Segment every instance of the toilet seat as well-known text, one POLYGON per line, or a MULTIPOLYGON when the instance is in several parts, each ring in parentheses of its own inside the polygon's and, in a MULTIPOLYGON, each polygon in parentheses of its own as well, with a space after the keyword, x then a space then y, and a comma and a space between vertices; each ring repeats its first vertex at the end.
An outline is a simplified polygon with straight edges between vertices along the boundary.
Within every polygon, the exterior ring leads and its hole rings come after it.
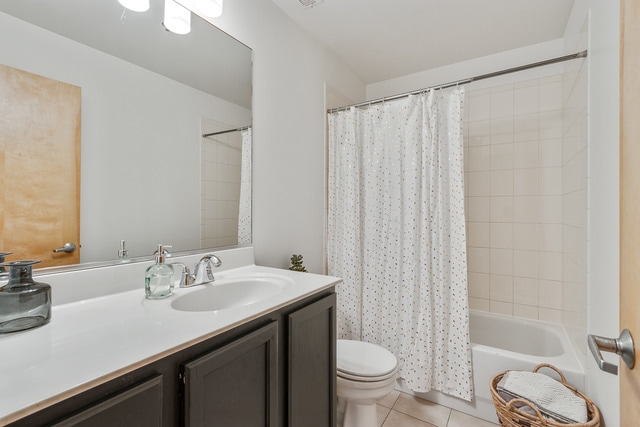
POLYGON ((368 376, 362 376, 352 375, 338 370, 337 375, 338 377, 354 381, 365 382, 380 382, 394 376, 396 372, 394 368, 394 370, 385 375, 372 377, 368 376))
POLYGON ((390 377, 395 375, 397 364, 397 359, 391 352, 377 345, 360 341, 346 340, 337 340, 337 366, 338 376, 351 380, 371 382, 382 381, 390 377))

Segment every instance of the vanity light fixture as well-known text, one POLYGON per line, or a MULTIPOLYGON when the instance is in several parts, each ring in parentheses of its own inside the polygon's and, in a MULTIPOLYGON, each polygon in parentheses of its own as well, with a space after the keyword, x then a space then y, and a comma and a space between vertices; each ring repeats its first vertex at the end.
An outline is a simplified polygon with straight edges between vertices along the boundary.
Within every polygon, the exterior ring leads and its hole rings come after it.
MULTIPOLYGON (((187 7, 195 10, 204 16, 212 18, 222 16, 223 0, 180 0, 180 4, 174 0, 165 0, 163 26, 168 30, 177 34, 188 34, 191 30, 191 12, 187 7)), ((137 12, 143 12, 149 10, 150 4, 150 0, 118 0, 119 3, 127 9, 137 12)))
POLYGON ((177 34, 186 34, 190 32, 191 28, 190 21, 191 23, 191 12, 173 0, 165 0, 164 15, 163 24, 167 30, 177 34))
POLYGON ((118 0, 119 3, 124 7, 132 11, 139 12, 143 12, 149 10, 150 4, 150 0, 118 0))
POLYGON ((222 15, 223 4, 223 0, 195 0, 195 7, 198 12, 207 17, 218 17, 222 15))

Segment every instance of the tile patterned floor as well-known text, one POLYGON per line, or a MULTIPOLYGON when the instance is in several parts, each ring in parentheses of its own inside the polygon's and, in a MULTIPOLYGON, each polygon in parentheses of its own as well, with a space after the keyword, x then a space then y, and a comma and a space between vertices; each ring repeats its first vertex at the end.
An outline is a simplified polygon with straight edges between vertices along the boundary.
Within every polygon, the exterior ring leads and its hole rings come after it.
POLYGON ((477 418, 468 415, 414 396, 396 391, 377 403, 378 419, 381 427, 494 427, 497 425, 487 421, 477 418))

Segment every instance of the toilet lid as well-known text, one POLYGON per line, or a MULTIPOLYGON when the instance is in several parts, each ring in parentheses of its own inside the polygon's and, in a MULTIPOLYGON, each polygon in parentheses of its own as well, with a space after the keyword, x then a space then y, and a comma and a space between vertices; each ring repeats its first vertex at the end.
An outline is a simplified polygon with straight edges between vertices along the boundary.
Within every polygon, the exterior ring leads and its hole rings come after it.
POLYGON ((360 341, 348 340, 337 340, 337 370, 352 376, 363 377, 381 377, 393 372, 397 366, 397 359, 391 352, 377 345, 360 341))

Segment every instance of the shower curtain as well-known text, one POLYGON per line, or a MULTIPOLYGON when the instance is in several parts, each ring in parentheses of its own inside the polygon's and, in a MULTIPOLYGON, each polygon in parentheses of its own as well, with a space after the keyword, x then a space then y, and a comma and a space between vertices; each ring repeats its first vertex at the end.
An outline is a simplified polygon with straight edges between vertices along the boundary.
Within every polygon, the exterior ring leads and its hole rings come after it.
POLYGON ((251 232, 251 186, 252 178, 251 174, 252 138, 252 129, 248 128, 241 132, 242 139, 241 158, 241 175, 239 205, 238 230, 238 244, 246 244, 251 243, 252 239, 251 232))
POLYGON ((329 163, 328 274, 344 278, 338 288, 338 336, 379 344, 395 354, 399 362, 399 377, 405 386, 416 392, 425 392, 433 389, 468 400, 472 398, 471 354, 468 323, 463 173, 462 118, 464 87, 436 90, 362 108, 355 107, 329 114, 329 163))

